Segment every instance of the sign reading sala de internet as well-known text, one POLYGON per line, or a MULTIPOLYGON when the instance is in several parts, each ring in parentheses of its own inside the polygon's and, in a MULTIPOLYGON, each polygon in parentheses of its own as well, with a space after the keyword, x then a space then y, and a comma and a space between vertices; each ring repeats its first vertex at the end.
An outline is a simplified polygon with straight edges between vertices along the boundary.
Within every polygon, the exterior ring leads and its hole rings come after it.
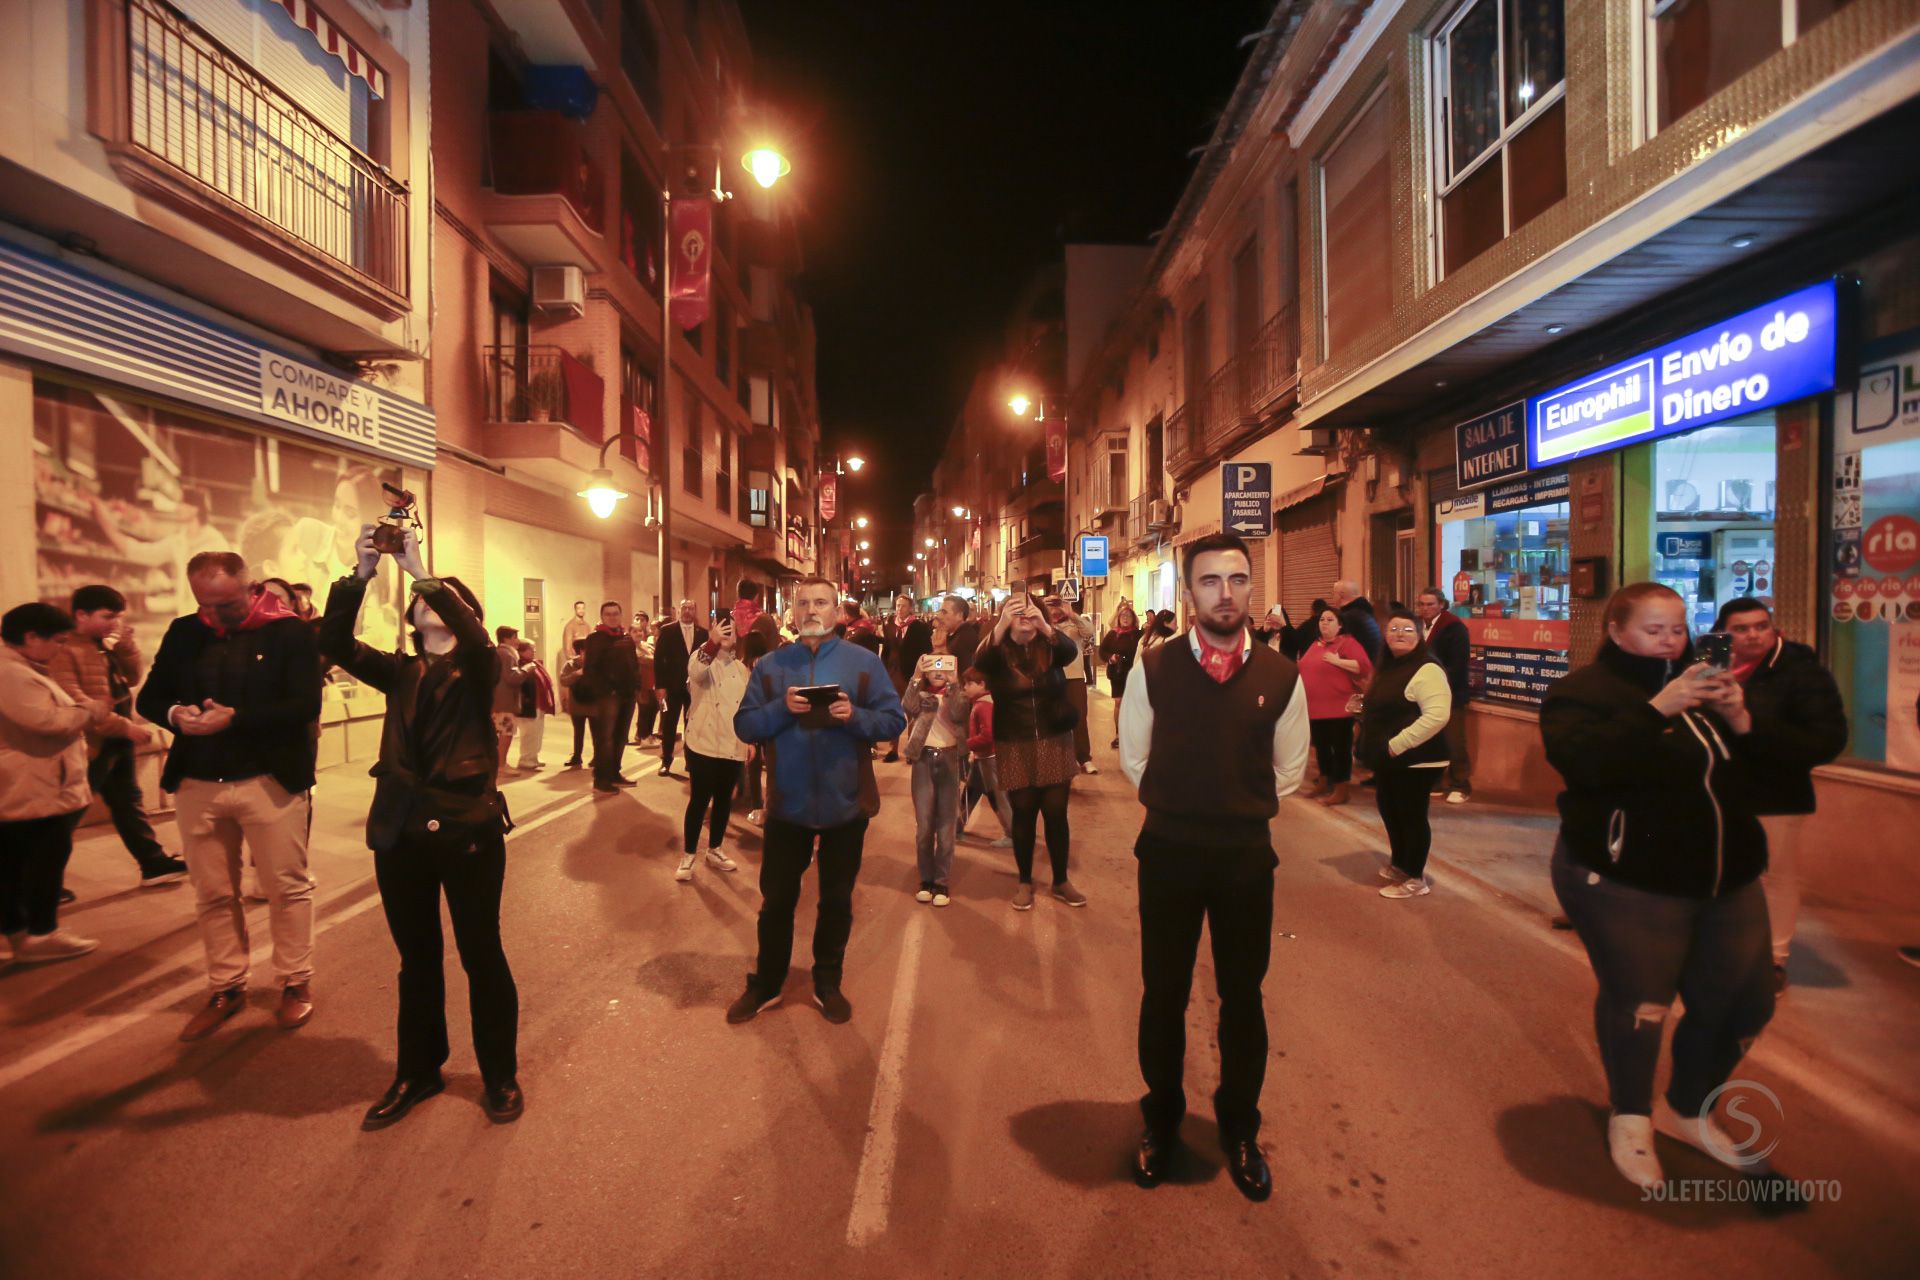
POLYGON ((1837 288, 1831 279, 1796 292, 1527 401, 1531 465, 1536 467, 1658 438, 1832 390, 1835 383, 1837 288))

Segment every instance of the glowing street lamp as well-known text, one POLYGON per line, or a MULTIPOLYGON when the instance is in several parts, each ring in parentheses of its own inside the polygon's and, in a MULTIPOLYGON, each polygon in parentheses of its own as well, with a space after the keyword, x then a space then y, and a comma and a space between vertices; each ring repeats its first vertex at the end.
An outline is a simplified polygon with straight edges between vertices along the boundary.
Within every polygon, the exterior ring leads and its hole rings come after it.
POLYGON ((609 468, 596 468, 591 474, 589 484, 586 488, 578 492, 577 496, 585 498, 593 514, 600 519, 609 519, 614 513, 619 502, 632 495, 618 487, 609 468))
POLYGON ((924 538, 924 546, 930 549, 936 545, 935 540, 930 537, 924 538))
POLYGON ((966 507, 959 505, 955 505, 951 510, 954 517, 960 519, 968 519, 970 513, 966 507))
POLYGON ((845 464, 848 470, 856 474, 863 469, 866 464, 865 459, 858 455, 851 455, 845 459, 845 464))
POLYGON ((1024 394, 1017 393, 1008 400, 1009 407, 1015 414, 1024 416, 1032 406, 1032 400, 1024 394))
POLYGON ((869 550, 871 546, 870 541, 864 539, 858 542, 857 546, 859 550, 864 551, 869 550))
POLYGON ((863 567, 871 565, 871 558, 866 556, 861 556, 860 563, 863 567))
POLYGON ((863 529, 867 528, 870 522, 868 518, 864 516, 860 516, 855 519, 854 524, 855 528, 863 529))
POLYGON ((742 158, 743 166, 763 189, 771 188, 781 178, 791 173, 792 167, 787 158, 776 149, 763 146, 746 152, 742 158))

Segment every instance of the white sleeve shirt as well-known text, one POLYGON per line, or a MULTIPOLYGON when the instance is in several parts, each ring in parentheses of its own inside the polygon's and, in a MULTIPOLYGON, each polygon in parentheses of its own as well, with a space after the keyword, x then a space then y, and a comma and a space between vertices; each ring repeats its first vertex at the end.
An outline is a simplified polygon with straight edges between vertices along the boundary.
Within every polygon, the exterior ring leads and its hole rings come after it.
MULTIPOLYGON (((1139 663, 1129 677, 1118 724, 1121 768, 1137 791, 1148 763, 1154 718, 1145 663, 1139 663)), ((1272 759, 1277 797, 1284 797, 1297 791, 1304 774, 1310 741, 1306 693, 1298 678, 1286 708, 1275 725, 1272 747, 1272 759)), ((1251 633, 1242 631, 1242 661, 1250 655, 1252 644, 1251 633)), ((1190 629, 1188 639, 1197 660, 1200 655, 1201 639, 1190 629)))

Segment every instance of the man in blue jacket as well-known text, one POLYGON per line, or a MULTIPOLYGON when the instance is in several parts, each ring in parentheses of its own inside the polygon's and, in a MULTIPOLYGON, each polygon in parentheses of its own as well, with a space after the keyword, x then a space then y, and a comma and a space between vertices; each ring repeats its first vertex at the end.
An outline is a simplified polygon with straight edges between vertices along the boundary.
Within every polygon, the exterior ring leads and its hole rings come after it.
POLYGON ((825 578, 809 578, 798 583, 792 600, 799 640, 757 661, 733 726, 740 741, 762 745, 767 767, 766 821, 760 883, 763 902, 758 924, 758 960, 744 992, 726 1011, 729 1023, 740 1023, 779 1003, 792 952, 794 915, 804 873, 819 848, 819 902, 814 937, 814 1001, 831 1023, 846 1023, 852 1008, 841 990, 842 965, 852 922, 852 893, 859 869, 867 823, 879 808, 870 745, 900 736, 906 717, 880 657, 833 634, 839 611, 839 590, 825 578))

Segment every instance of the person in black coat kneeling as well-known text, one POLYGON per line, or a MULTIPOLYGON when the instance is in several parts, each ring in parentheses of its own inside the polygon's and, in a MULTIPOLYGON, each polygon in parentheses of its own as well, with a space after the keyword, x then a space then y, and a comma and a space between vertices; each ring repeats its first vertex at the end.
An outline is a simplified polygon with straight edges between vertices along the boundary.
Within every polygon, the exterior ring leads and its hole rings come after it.
POLYGON ((414 654, 380 653, 353 639, 354 622, 379 561, 369 524, 360 532, 355 573, 333 584, 320 630, 321 651, 329 660, 388 697, 367 834, 385 914, 401 958, 398 1062, 395 1080, 363 1119, 363 1129, 381 1129, 402 1119, 414 1105, 444 1089, 440 1068, 449 1057, 439 904, 443 891, 468 982, 475 1051, 484 1081, 484 1110, 495 1124, 516 1121, 524 1106, 517 1078, 517 990, 501 944, 499 914, 505 867, 504 836, 512 826, 496 782, 500 761, 490 713, 497 665, 472 592, 456 578, 434 579, 424 568, 416 532, 409 530, 397 561, 413 580, 408 618, 414 629, 414 654))

